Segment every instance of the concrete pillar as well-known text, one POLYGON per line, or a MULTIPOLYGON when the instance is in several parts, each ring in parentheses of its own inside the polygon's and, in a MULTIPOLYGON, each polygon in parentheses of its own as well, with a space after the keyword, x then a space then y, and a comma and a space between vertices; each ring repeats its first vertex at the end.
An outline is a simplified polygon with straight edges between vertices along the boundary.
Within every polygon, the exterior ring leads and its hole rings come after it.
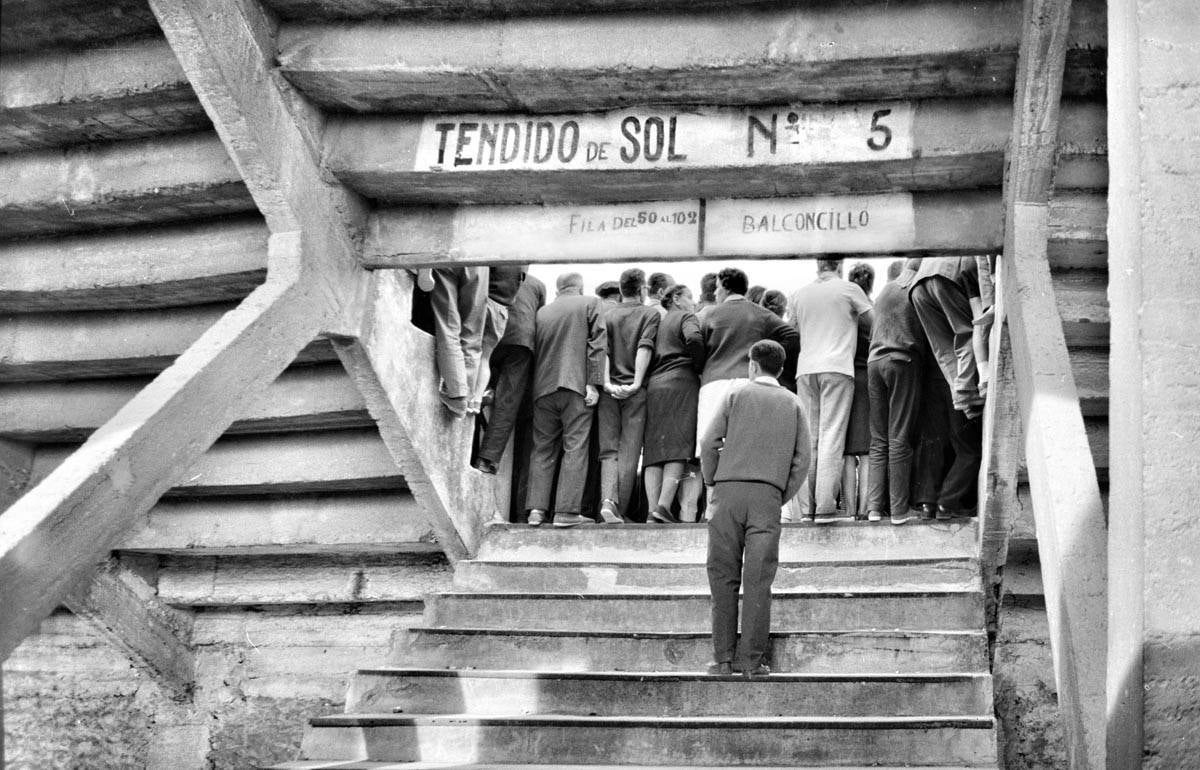
POLYGON ((1200 702, 1200 522, 1196 497, 1200 455, 1200 350, 1196 330, 1200 307, 1200 7, 1192 0, 1110 0, 1108 97, 1110 293, 1112 325, 1111 440, 1112 445, 1109 544, 1108 768, 1193 768, 1200 753, 1197 706, 1200 702))

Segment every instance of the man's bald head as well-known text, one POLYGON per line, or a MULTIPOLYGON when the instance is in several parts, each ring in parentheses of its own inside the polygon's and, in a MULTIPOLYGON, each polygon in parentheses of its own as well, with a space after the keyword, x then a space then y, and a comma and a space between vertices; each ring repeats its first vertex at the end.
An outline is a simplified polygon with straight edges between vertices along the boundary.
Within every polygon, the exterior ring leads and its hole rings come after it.
POLYGON ((561 274, 557 279, 556 284, 557 294, 582 294, 583 288, 583 279, 581 274, 576 272, 561 274))

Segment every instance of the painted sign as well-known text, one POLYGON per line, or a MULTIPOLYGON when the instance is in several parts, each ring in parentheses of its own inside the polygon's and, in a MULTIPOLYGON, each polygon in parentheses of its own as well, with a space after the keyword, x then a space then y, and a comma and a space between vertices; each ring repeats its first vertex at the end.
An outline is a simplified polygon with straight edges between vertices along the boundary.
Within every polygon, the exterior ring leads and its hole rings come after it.
POLYGON ((476 172, 502 170, 600 170, 673 168, 690 166, 727 167, 871 161, 911 158, 914 106, 906 101, 847 105, 801 105, 761 108, 643 108, 574 115, 544 116, 487 115, 433 116, 423 120, 414 166, 414 171, 476 172))
POLYGON ((711 254, 757 256, 770 256, 796 254, 828 254, 910 250, 915 247, 915 226, 913 200, 910 193, 894 194, 789 198, 712 200, 707 203, 705 231, 705 252, 711 254))
POLYGON ((759 199, 724 199, 618 204, 550 206, 466 206, 454 212, 452 248, 460 260, 592 262, 645 259, 698 259, 707 256, 777 256, 905 251, 915 247, 914 207, 911 193, 759 199))

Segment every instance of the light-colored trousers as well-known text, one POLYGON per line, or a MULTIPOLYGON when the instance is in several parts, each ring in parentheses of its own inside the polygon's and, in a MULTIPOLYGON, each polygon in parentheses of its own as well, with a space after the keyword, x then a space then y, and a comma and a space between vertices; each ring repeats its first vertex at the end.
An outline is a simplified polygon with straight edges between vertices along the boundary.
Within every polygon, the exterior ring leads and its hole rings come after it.
POLYGON ((466 398, 470 393, 478 372, 487 307, 489 272, 488 267, 453 267, 433 269, 434 286, 431 295, 435 326, 435 346, 438 372, 443 381, 442 395, 450 399, 466 398))
POLYGON ((845 442, 854 393, 854 377, 839 373, 826 372, 797 376, 797 394, 809 426, 810 444, 810 463, 806 482, 787 507, 786 519, 793 521, 812 516, 814 512, 819 515, 834 514, 841 483, 845 442))

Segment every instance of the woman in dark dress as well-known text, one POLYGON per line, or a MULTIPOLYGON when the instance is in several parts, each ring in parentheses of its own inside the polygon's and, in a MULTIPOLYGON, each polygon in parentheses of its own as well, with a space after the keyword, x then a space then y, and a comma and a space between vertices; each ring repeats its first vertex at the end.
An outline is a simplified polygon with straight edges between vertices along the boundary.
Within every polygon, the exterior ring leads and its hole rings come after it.
MULTIPOLYGON (((685 476, 688 463, 694 458, 698 397, 705 350, 700 324, 695 314, 691 292, 686 286, 676 285, 666 292, 662 302, 668 313, 661 320, 657 334, 654 361, 647 388, 647 416, 643 448, 644 476, 651 521, 674 523, 680 521, 670 512, 680 483, 685 476)), ((691 520, 695 520, 694 506, 683 505, 686 512, 690 510, 691 520)))
MULTIPOLYGON (((845 442, 842 490, 843 506, 847 515, 857 519, 864 518, 868 483, 868 459, 870 444, 870 413, 867 371, 869 346, 872 330, 865 313, 858 318, 858 333, 854 364, 854 394, 845 442)), ((856 284, 870 297, 874 281, 874 269, 868 264, 860 262, 852 267, 848 277, 849 281, 856 284)))

